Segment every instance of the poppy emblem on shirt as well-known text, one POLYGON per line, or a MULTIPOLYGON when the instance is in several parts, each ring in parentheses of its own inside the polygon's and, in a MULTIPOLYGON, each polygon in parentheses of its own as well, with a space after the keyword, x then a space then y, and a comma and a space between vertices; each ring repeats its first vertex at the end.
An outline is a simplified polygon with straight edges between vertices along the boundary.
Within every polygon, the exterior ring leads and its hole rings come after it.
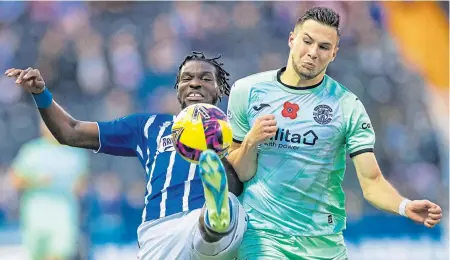
POLYGON ((299 110, 299 106, 296 104, 289 102, 285 102, 283 106, 284 108, 281 113, 283 117, 284 117, 288 118, 293 119, 297 118, 297 113, 299 110))

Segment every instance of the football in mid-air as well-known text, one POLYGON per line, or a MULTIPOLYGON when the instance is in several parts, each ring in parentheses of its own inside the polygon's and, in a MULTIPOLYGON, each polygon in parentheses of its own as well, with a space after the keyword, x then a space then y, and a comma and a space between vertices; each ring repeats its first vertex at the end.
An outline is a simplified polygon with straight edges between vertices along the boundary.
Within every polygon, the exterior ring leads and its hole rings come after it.
POLYGON ((198 163, 198 161, 202 152, 208 149, 215 151, 221 158, 226 155, 232 142, 232 131, 226 115, 221 109, 213 105, 201 103, 197 104, 191 105, 182 110, 176 118, 172 127, 172 135, 176 151, 185 159, 192 163, 198 163))

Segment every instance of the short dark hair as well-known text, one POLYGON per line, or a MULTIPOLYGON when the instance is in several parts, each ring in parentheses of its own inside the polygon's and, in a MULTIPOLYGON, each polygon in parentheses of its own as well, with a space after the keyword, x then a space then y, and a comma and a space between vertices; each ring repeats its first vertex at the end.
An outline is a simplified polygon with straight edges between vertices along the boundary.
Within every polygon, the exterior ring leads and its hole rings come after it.
POLYGON ((323 24, 326 25, 330 26, 336 29, 338 36, 340 36, 340 32, 339 28, 340 24, 340 15, 332 9, 324 7, 313 7, 305 12, 297 21, 296 26, 303 24, 305 21, 309 20, 313 20, 323 24))
POLYGON ((175 89, 178 89, 178 85, 179 83, 181 70, 185 64, 189 61, 193 61, 194 60, 207 62, 215 67, 217 84, 218 84, 220 91, 220 95, 226 94, 225 95, 229 96, 230 92, 230 86, 228 83, 229 78, 228 78, 230 74, 222 68, 224 64, 219 61, 222 55, 212 58, 207 58, 203 52, 199 52, 193 51, 191 55, 186 56, 186 57, 179 67, 178 71, 175 85, 175 89))

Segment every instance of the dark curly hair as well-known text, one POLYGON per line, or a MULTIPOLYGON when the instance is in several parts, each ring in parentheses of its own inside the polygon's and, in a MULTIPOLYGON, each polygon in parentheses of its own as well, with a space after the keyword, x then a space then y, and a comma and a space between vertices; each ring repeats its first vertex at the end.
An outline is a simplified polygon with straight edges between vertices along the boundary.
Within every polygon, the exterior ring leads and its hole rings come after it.
POLYGON ((178 86, 180 78, 180 73, 183 66, 189 61, 195 60, 200 61, 204 61, 214 66, 216 71, 216 75, 217 83, 219 87, 220 93, 219 99, 224 94, 228 96, 230 92, 231 87, 228 83, 229 77, 229 73, 223 69, 223 63, 220 62, 221 55, 213 58, 207 58, 203 52, 197 52, 193 51, 191 55, 186 56, 186 57, 179 67, 178 71, 175 85, 175 89, 178 89, 178 86))

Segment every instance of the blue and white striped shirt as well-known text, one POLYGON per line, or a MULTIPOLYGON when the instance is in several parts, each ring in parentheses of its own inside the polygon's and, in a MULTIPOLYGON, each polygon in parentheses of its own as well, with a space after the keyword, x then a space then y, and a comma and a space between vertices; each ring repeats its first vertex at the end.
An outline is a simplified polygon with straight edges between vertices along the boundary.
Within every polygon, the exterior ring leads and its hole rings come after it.
POLYGON ((145 206, 142 217, 143 222, 161 218, 177 213, 201 208, 204 204, 203 187, 199 175, 197 166, 186 161, 175 151, 171 136, 171 129, 175 116, 160 114, 156 115, 140 114, 134 114, 109 122, 98 122, 100 141, 100 147, 98 152, 118 156, 137 156, 146 172, 147 180, 147 189, 145 197, 145 206))

